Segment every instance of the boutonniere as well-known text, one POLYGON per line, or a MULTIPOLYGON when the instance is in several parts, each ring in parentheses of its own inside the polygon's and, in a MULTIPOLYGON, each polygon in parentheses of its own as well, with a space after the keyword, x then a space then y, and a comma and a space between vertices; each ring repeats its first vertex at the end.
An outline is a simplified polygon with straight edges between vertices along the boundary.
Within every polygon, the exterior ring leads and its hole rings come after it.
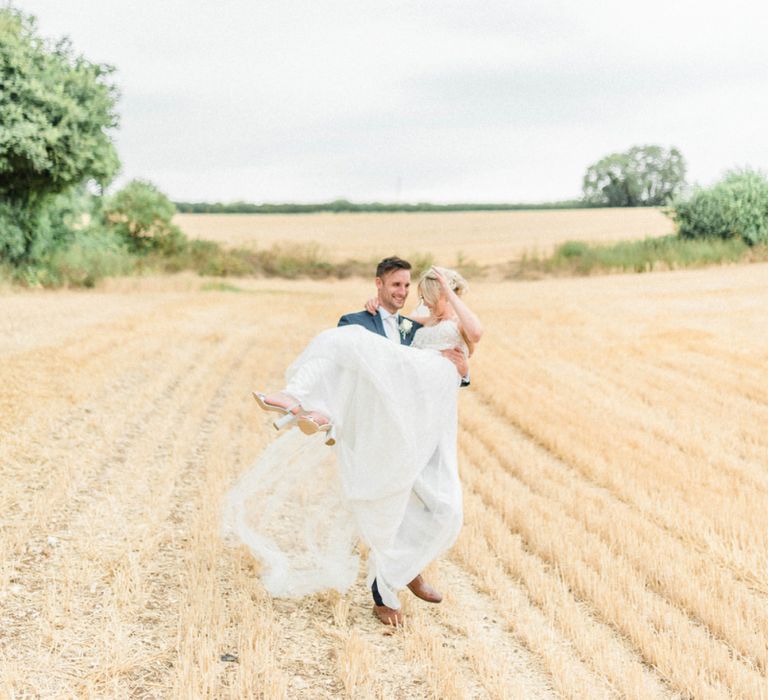
POLYGON ((405 318, 402 318, 399 325, 399 330, 402 338, 404 341, 406 337, 410 332, 413 326, 413 322, 409 319, 405 318))

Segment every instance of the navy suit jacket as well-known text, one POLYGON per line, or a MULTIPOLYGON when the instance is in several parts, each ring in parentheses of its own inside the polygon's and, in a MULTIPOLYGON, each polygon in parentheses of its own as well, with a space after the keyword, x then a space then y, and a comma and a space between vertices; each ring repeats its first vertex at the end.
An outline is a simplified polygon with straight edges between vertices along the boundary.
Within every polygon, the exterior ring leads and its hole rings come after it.
MULTIPOLYGON (((372 315, 366 311, 361 312, 346 314, 339 319, 338 326, 353 325, 359 325, 386 338, 383 322, 380 314, 372 315)), ((422 325, 411 320, 412 326, 410 330, 407 334, 401 334, 401 344, 406 345, 411 345, 416 332, 422 325)), ((401 320, 408 317, 400 316, 401 320)))

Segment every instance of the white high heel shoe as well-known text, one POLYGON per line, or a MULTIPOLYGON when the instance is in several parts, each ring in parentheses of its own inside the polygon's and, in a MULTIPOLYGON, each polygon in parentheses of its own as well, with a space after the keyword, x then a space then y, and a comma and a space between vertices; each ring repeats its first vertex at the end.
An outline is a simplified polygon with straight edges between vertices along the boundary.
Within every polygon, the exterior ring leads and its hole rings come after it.
POLYGON ((253 391, 252 393, 259 407, 268 412, 277 412, 283 414, 280 418, 274 420, 273 425, 276 430, 280 430, 288 426, 299 419, 303 414, 303 410, 299 401, 287 407, 279 406, 268 401, 265 394, 253 391))
POLYGON ((331 446, 335 444, 336 438, 335 426, 326 418, 327 423, 319 423, 312 414, 306 413, 302 413, 298 418, 298 427, 305 435, 312 435, 318 432, 322 432, 326 433, 326 437, 325 444, 331 446))

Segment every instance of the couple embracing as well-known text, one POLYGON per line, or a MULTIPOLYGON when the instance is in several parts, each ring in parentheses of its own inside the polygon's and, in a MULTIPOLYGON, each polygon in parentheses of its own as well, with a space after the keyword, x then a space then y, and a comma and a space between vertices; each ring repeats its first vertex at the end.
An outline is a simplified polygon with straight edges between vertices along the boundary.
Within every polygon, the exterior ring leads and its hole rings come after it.
POLYGON ((377 618, 386 625, 402 623, 398 591, 406 587, 424 601, 439 603, 442 597, 420 576, 423 569, 454 543, 462 523, 462 502, 456 457, 458 389, 469 382, 467 361, 483 332, 480 321, 461 299, 468 286, 460 273, 434 266, 420 277, 417 288, 423 305, 410 317, 400 316, 411 286, 411 264, 395 256, 381 261, 376 270, 377 297, 368 301, 365 311, 341 316, 338 327, 318 334, 286 372, 286 386, 281 392, 254 394, 261 408, 279 414, 274 426, 286 432, 269 446, 228 495, 224 515, 224 533, 247 545, 264 567, 261 573, 267 591, 277 596, 295 597, 332 587, 343 592, 354 582, 357 572, 359 542, 368 550, 368 578, 377 618))

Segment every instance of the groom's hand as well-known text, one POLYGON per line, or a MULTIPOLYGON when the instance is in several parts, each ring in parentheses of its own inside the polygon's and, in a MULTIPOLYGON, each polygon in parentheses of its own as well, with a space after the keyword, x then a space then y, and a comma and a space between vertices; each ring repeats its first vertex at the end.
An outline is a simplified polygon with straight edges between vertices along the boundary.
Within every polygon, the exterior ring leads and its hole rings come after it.
POLYGON ((456 367, 459 374, 462 378, 467 376, 469 369, 468 361, 464 354, 460 348, 453 348, 441 351, 441 354, 452 362, 456 367))

